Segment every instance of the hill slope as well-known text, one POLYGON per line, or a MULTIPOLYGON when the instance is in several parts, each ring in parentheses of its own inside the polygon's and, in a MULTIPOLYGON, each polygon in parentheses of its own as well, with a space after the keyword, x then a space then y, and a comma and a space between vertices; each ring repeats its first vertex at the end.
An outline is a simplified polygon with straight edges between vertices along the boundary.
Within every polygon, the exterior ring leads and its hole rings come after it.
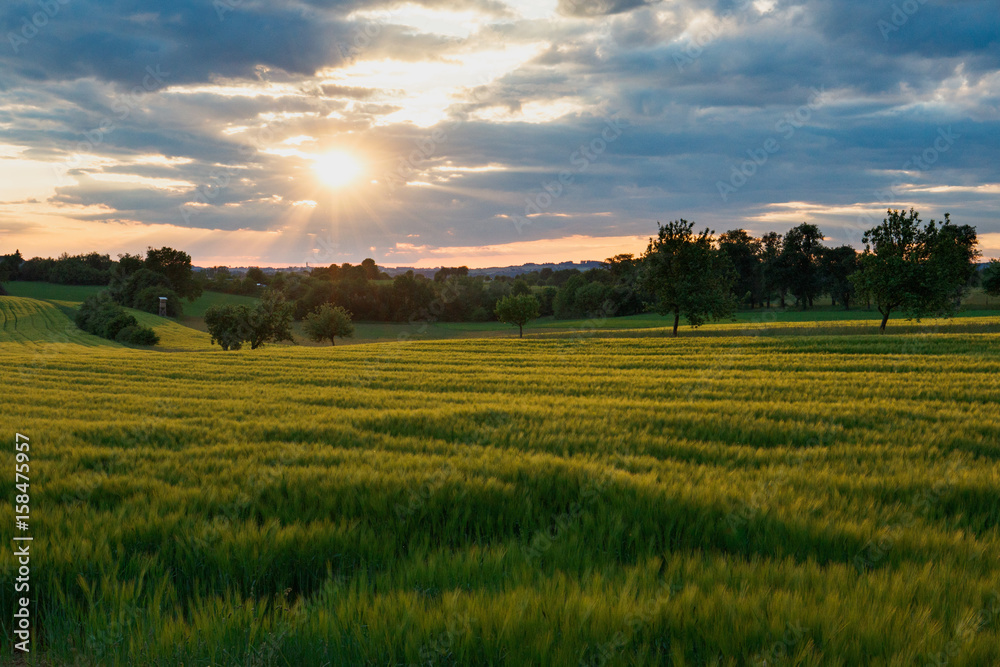
MULTIPOLYGON (((0 343, 18 343, 36 346, 46 344, 75 344, 87 347, 124 347, 119 344, 84 332, 77 328, 72 319, 79 303, 59 299, 47 300, 12 296, 0 297, 0 319, 2 326, 0 333, 0 343)), ((128 309, 140 323, 153 329, 160 337, 160 344, 152 349, 161 351, 170 350, 211 350, 210 338, 207 334, 182 325, 170 319, 135 310, 128 309)))
POLYGON ((64 311, 52 303, 28 298, 8 296, 0 298, 0 319, 2 326, 0 333, 0 342, 31 344, 63 344, 72 343, 89 347, 96 346, 107 346, 118 347, 116 343, 86 333, 77 328, 64 311))

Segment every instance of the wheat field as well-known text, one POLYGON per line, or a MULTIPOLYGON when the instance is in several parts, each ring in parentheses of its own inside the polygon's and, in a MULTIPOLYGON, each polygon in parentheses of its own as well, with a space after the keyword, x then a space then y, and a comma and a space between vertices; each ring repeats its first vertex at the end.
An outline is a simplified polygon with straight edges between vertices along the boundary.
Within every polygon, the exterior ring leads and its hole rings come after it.
MULTIPOLYGON (((4 429, 31 437, 33 599, 37 599, 37 645, 28 664, 131 665, 1000 665, 1000 335, 980 333, 816 336, 609 337, 585 331, 559 338, 457 340, 318 348, 278 347, 224 354, 201 333, 146 314, 164 340, 159 351, 131 349, 75 331, 60 309, 30 298, 1 297, 4 429)), ((0 609, 14 610, 12 586, 0 588, 0 609)), ((11 474, 0 485, 5 501, 16 494, 11 474)), ((10 612, 0 619, 6 644, 11 641, 10 612)), ((9 583, 17 568, 6 558, 0 568, 9 583)), ((5 520, 0 538, 9 545, 15 529, 5 520)), ((13 445, 0 458, 13 470, 13 445)))

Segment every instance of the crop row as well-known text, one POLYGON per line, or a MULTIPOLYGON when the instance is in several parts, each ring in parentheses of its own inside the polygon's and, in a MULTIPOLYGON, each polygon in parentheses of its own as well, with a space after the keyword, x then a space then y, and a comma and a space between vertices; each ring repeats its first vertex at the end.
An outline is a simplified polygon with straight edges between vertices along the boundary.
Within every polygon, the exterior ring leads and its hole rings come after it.
MULTIPOLYGON (((34 453, 33 530, 42 645, 54 661, 88 664, 763 664, 925 664, 946 655, 949 665, 995 664, 1000 658, 1000 505, 995 501, 1000 483, 1000 342, 995 335, 781 338, 477 340, 317 349, 275 348, 232 355, 214 351, 159 354, 121 348, 58 346, 27 367, 21 344, 0 344, 0 365, 14 371, 0 389, 9 427, 31 435, 34 453)), ((0 610, 13 608, 12 591, 2 588, 0 610)), ((13 565, 4 560, 0 573, 9 582, 13 565)), ((0 492, 12 498, 12 482, 4 479, 0 492)), ((0 540, 11 540, 10 526, 0 526, 0 540)))

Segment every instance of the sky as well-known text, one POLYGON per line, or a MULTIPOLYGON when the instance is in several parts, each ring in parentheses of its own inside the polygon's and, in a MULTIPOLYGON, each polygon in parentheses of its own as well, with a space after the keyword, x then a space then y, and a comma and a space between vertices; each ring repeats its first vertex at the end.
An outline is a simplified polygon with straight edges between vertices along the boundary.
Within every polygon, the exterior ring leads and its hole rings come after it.
POLYGON ((995 0, 716 0, 426 0, 400 3, 311 0, 5 0, 0 12, 0 253, 19 249, 25 257, 96 251, 114 255, 167 245, 186 250, 200 266, 329 265, 372 257, 382 266, 496 266, 534 262, 600 260, 618 253, 641 253, 660 222, 683 218, 714 230, 784 231, 804 221, 819 225, 830 245, 861 245, 862 232, 881 221, 887 208, 916 208, 925 220, 950 213, 953 222, 977 226, 984 257, 1000 257, 1000 14, 995 0))

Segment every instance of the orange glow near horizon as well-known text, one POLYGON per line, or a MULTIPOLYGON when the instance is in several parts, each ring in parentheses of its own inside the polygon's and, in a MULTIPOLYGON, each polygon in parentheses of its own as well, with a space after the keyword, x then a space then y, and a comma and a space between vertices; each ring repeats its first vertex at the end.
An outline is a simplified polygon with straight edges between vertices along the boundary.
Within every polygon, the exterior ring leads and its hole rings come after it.
MULTIPOLYGON (((307 263, 316 266, 347 262, 357 264, 366 256, 373 257, 380 266, 424 268, 461 265, 477 268, 538 263, 597 261, 622 253, 642 254, 648 242, 648 236, 620 236, 598 237, 574 235, 556 239, 544 239, 477 246, 435 247, 402 242, 390 248, 374 248, 357 256, 339 256, 320 259, 295 250, 302 238, 299 216, 306 215, 313 202, 303 202, 279 229, 267 230, 233 230, 190 228, 171 224, 150 224, 126 220, 101 222, 71 218, 55 213, 21 212, 15 224, 0 222, 5 253, 19 249, 25 258, 96 252, 111 254, 144 252, 146 247, 172 246, 190 253, 194 264, 201 267, 222 266, 301 267, 307 263)), ((0 218, 10 218, 11 209, 0 206, 0 218)), ((996 245, 1000 251, 1000 234, 996 234, 996 245)))
POLYGON ((482 268, 511 265, 590 261, 602 261, 617 254, 630 253, 638 255, 645 251, 648 243, 648 236, 595 237, 579 235, 574 235, 557 239, 546 239, 493 245, 431 248, 401 244, 397 244, 386 261, 386 266, 410 266, 416 268, 433 268, 443 266, 468 266, 472 268, 482 268), (401 259, 394 263, 390 256, 397 255, 416 257, 410 261, 401 259))
MULTIPOLYGON (((468 266, 472 268, 602 260, 621 253, 643 254, 650 235, 597 236, 571 235, 560 238, 492 244, 438 247, 419 243, 417 239, 349 254, 314 256, 307 249, 329 241, 310 239, 303 250, 304 221, 316 206, 316 202, 303 200, 294 204, 279 226, 271 230, 189 228, 173 224, 150 224, 132 220, 94 221, 70 217, 65 214, 107 214, 105 207, 52 206, 44 203, 0 206, 0 231, 6 252, 20 251, 25 258, 57 256, 64 252, 78 254, 95 251, 111 254, 143 252, 146 247, 172 246, 188 252, 197 266, 224 266, 301 267, 308 263, 315 266, 346 262, 358 263, 365 257, 373 257, 380 266, 426 269, 444 266, 468 266)), ((1000 232, 979 234, 983 262, 1000 258, 1000 232)))

